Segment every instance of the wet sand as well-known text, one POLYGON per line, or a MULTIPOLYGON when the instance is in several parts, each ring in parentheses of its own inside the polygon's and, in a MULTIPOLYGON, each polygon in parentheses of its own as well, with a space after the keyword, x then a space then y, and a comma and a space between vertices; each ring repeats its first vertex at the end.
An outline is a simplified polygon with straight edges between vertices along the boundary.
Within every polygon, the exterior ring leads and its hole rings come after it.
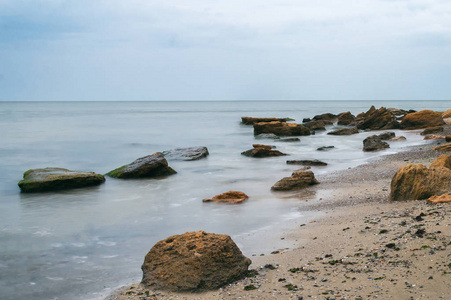
MULTIPOLYGON (((148 290, 136 284, 124 288, 108 298, 109 300, 140 299, 344 299, 449 299, 451 272, 451 204, 428 204, 424 201, 388 202, 391 178, 399 168, 408 164, 423 164, 427 166, 442 153, 431 149, 439 143, 444 143, 443 139, 424 145, 411 148, 407 151, 382 157, 362 166, 317 177, 322 184, 288 195, 306 200, 300 204, 300 211, 320 212, 320 216, 306 224, 293 223, 293 230, 281 234, 280 238, 293 246, 289 249, 282 249, 250 257, 253 262, 250 268, 257 271, 258 275, 246 278, 215 291, 191 294, 148 290), (314 199, 304 197, 306 193, 325 195, 314 199)), ((443 134, 449 134, 449 126, 443 134)))

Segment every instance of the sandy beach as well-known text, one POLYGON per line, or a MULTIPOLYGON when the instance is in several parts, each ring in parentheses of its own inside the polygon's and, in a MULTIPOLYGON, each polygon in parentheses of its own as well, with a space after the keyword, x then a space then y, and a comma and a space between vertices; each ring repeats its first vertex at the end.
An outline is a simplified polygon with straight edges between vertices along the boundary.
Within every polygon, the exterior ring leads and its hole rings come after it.
MULTIPOLYGON (((246 278, 215 291, 192 294, 148 290, 136 284, 125 287, 107 299, 112 300, 139 299, 413 299, 450 299, 451 250, 450 204, 428 204, 424 201, 388 202, 391 178, 399 168, 408 164, 423 164, 427 166, 442 153, 431 149, 445 140, 433 140, 429 144, 411 148, 407 151, 385 156, 369 163, 358 167, 317 177, 321 184, 298 192, 294 196, 300 198, 300 210, 320 212, 320 217, 305 224, 295 224, 292 231, 281 234, 280 238, 290 242, 291 248, 253 256, 250 269, 255 270, 251 277, 246 278), (303 201, 305 193, 319 193, 324 196, 315 200, 303 201)), ((449 125, 444 134, 449 134, 449 125)))

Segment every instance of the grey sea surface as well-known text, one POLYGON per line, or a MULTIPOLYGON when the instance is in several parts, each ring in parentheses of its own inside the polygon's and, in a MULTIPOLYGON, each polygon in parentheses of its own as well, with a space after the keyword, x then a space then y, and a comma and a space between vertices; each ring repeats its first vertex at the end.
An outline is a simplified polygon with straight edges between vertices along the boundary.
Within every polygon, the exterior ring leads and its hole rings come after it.
MULTIPOLYGON (((408 146, 426 143, 416 130, 408 132, 396 130, 396 135, 405 135, 408 141, 391 143, 391 148, 380 152, 368 153, 361 151, 364 137, 380 132, 364 132, 350 136, 332 136, 322 132, 301 138, 300 142, 291 143, 254 138, 252 126, 240 125, 241 116, 262 117, 291 117, 299 123, 305 118, 326 112, 337 113, 349 111, 355 114, 368 110, 371 105, 411 109, 430 109, 438 111, 448 109, 449 101, 255 101, 175 102, 0 102, 0 298, 5 300, 14 299, 101 299, 119 286, 139 281, 142 274, 140 268, 146 253, 158 241, 171 235, 198 230, 231 235, 246 256, 265 254, 286 245, 274 233, 289 227, 292 222, 304 223, 312 215, 299 209, 299 198, 271 192, 270 188, 276 181, 291 174, 298 166, 285 164, 287 159, 317 159, 327 162, 329 166, 311 168, 317 175, 356 166, 378 156, 402 151, 408 146), (34 168, 59 167, 75 170, 105 173, 145 155, 176 148, 193 146, 207 146, 210 154, 207 158, 196 161, 169 160, 169 165, 177 171, 176 175, 161 179, 121 180, 108 178, 102 186, 60 192, 27 194, 20 193, 17 184, 26 170, 34 168), (240 153, 251 148, 253 143, 270 144, 291 156, 260 159, 244 157, 240 153), (202 203, 202 199, 231 190, 243 191, 251 197, 241 205, 224 205, 212 203, 202 203), (315 151, 319 147, 335 145, 331 151, 315 151)), ((306 199, 324 196, 319 194, 306 194, 306 199)))

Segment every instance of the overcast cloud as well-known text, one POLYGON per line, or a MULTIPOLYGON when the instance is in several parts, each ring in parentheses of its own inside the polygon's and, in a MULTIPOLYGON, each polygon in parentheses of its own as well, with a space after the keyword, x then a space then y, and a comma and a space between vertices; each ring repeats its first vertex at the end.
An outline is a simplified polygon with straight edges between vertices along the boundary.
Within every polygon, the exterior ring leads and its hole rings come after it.
POLYGON ((196 100, 341 99, 345 100, 404 99, 451 99, 451 1, 443 0, 280 0, 276 1, 254 0, 243 1, 155 0, 0 0, 0 100, 196 100))

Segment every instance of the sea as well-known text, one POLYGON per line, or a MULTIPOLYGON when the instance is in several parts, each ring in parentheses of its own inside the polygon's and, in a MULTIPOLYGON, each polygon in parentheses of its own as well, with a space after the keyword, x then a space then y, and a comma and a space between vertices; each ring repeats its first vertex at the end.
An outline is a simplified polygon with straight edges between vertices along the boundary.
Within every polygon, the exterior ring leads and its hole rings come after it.
MULTIPOLYGON (((332 136, 320 131, 314 135, 301 137, 299 142, 285 142, 254 137, 252 126, 241 124, 241 117, 289 117, 299 123, 318 114, 350 111, 354 114, 367 111, 372 105, 416 110, 427 109, 442 111, 450 108, 450 101, 186 101, 104 102, 0 102, 0 299, 102 299, 119 287, 139 281, 142 277, 141 266, 145 255, 156 242, 172 235, 197 230, 230 235, 247 257, 266 254, 285 245, 276 233, 291 228, 292 224, 305 222, 312 215, 299 207, 301 203, 322 193, 306 193, 304 198, 292 193, 271 192, 271 185, 300 167, 286 164, 287 159, 317 159, 327 162, 328 166, 311 168, 317 177, 363 164, 380 156, 404 151, 411 146, 427 143, 417 131, 394 131, 408 139, 403 142, 393 142, 387 150, 371 153, 361 151, 363 138, 379 132, 364 132, 350 136, 332 136), (58 167, 81 171, 92 171, 102 174, 147 155, 168 150, 196 146, 207 146, 209 157, 195 161, 168 160, 169 165, 177 171, 177 175, 156 179, 124 180, 108 178, 101 186, 73 190, 43 193, 21 194, 17 184, 28 169, 50 167, 58 167), (240 205, 203 203, 202 199, 230 190, 244 191, 251 198, 240 205), (257 159, 240 155, 256 143, 273 145, 290 156, 257 159), (331 151, 316 151, 320 146, 335 146, 331 151)), ((340 126, 330 125, 328 131, 340 126)))

